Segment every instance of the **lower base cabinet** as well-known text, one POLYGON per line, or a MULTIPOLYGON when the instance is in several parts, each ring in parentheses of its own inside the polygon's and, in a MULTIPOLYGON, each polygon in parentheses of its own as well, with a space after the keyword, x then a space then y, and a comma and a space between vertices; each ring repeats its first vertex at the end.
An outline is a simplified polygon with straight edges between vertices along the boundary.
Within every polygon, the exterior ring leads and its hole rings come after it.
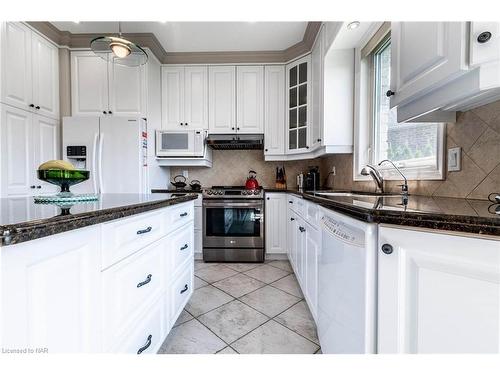
POLYGON ((494 239, 474 238, 431 232, 423 232, 380 226, 379 231, 378 276, 378 353, 500 353, 500 241, 494 239))
POLYGON ((193 215, 174 230, 167 224, 177 219, 178 212, 193 212, 193 202, 187 202, 138 215, 1 248, 1 267, 0 344, 5 350, 30 349, 58 353, 64 352, 83 353, 93 353, 102 352, 144 354, 157 352, 193 292, 194 256, 194 228, 193 215), (103 239, 116 237, 111 233, 103 234, 104 230, 121 232, 125 227, 137 235, 133 247, 127 247, 127 251, 121 258, 101 256, 112 248, 114 243, 107 243, 103 239), (167 223, 157 222, 158 213, 167 223), (144 227, 153 228, 147 232, 142 231, 144 227), (105 263, 112 258, 113 264, 105 263))

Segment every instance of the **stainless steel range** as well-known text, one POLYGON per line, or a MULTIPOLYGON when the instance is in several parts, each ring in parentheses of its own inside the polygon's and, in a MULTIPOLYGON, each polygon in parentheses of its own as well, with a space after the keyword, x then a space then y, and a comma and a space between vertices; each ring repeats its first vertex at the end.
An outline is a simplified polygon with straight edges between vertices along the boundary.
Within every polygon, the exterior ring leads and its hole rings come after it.
POLYGON ((264 262, 264 202, 262 189, 248 190, 243 187, 221 186, 215 186, 210 189, 203 190, 203 260, 211 262, 264 262))

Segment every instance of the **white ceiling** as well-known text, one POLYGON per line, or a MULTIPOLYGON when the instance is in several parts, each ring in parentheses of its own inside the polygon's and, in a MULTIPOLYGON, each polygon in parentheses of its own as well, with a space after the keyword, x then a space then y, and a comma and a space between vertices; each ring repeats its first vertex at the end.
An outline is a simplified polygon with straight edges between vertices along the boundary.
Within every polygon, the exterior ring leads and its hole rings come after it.
POLYGON ((375 22, 366 22, 362 21, 357 28, 353 29, 348 29, 347 26, 350 22, 344 22, 338 33, 335 38, 335 40, 331 47, 332 50, 339 49, 345 49, 354 48, 358 47, 360 43, 363 39, 369 30, 374 27, 375 22))
MULTIPOLYGON (((153 33, 160 42, 165 50, 169 52, 198 52, 221 51, 256 51, 283 50, 302 40, 308 22, 122 22, 122 33, 153 33)), ((74 33, 109 33, 118 32, 118 22, 52 22, 59 30, 74 33)))

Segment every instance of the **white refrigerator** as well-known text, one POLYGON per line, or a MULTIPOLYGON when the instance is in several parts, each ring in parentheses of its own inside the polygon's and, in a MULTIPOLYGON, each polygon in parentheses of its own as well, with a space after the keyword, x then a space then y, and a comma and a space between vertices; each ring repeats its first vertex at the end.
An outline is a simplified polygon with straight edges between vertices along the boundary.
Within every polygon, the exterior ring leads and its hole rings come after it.
POLYGON ((90 179, 84 182, 73 186, 69 189, 75 193, 93 193, 97 194, 112 193, 147 193, 147 123, 145 119, 139 118, 115 117, 63 117, 63 158, 74 165, 78 169, 90 170, 90 179))

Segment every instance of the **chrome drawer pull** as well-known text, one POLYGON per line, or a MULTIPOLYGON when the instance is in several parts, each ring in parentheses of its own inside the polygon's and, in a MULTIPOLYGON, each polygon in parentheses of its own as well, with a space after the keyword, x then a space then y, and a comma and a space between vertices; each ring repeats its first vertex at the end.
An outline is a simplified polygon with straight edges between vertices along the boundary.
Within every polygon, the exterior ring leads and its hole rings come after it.
POLYGON ((183 213, 182 214, 181 212, 180 217, 184 217, 188 215, 188 213, 186 212, 183 213))
POLYGON ((147 341, 145 345, 143 347, 139 348, 139 350, 137 352, 138 356, 140 354, 150 346, 152 341, 152 335, 149 335, 147 339, 147 341))
POLYGON ((188 292, 188 286, 186 283, 184 287, 180 292, 180 294, 182 294, 186 292, 187 290, 188 292))
POLYGON ((139 288, 149 283, 150 281, 151 283, 152 275, 153 274, 148 274, 147 278, 143 281, 137 284, 137 288, 139 288))
POLYGON ((179 249, 182 251, 188 248, 188 244, 186 244, 179 249))
POLYGON ((305 232, 305 228, 301 226, 299 228, 300 232, 305 232))
POLYGON ((149 226, 145 229, 139 230, 137 231, 137 235, 141 235, 149 232, 153 229, 151 228, 153 227, 149 226))

